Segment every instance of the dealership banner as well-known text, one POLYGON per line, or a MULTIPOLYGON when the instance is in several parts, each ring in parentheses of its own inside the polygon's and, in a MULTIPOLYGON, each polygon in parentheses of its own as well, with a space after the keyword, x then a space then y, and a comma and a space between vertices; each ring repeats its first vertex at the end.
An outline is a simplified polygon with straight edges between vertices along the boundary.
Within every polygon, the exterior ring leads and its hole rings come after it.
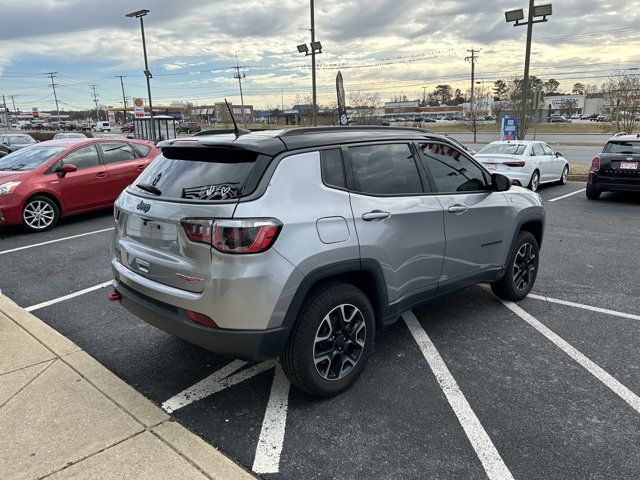
POLYGON ((115 112, 110 110, 108 112, 108 121, 112 123, 116 122, 115 121, 115 112))
POLYGON ((345 91, 344 93, 343 79, 342 75, 339 70, 336 77, 336 81, 337 99, 338 107, 339 125, 348 125, 348 118, 346 112, 345 91))
POLYGON ((135 98, 133 99, 135 118, 143 118, 144 116, 144 103, 143 99, 139 98, 135 98))

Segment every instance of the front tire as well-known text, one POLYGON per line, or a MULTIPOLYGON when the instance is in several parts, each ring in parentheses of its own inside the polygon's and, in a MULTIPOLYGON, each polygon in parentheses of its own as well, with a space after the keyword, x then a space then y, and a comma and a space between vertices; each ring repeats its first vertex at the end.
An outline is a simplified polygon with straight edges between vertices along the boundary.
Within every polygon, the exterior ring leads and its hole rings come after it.
POLYGON ((352 385, 361 373, 372 353, 375 333, 375 315, 369 299, 361 290, 350 284, 332 283, 323 286, 312 292, 305 302, 288 341, 280 356, 280 360, 283 370, 293 385, 310 395, 318 397, 330 397, 338 394, 352 385))
POLYGON ((512 301, 519 301, 525 298, 531 290, 535 282, 537 275, 539 263, 539 246, 535 236, 531 233, 523 230, 518 236, 514 249, 510 256, 506 266, 507 270, 502 278, 498 281, 491 284, 492 291, 501 299, 512 301))
POLYGON ((48 197, 40 195, 36 195, 28 200, 23 207, 22 217, 24 229, 30 232, 41 232, 50 230, 56 225, 60 217, 60 212, 56 203, 48 197))
POLYGON ((600 198, 601 192, 591 185, 587 183, 586 191, 586 195, 587 199, 592 200, 597 200, 600 198))
POLYGON ((536 169, 533 173, 528 186, 529 189, 534 192, 537 192, 540 182, 540 175, 539 173, 536 169))

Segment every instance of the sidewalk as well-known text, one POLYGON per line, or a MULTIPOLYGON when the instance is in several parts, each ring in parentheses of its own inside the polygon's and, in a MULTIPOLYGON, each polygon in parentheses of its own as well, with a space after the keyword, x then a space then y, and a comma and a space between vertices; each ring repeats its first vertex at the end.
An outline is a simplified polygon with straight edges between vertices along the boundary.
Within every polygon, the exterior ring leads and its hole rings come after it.
POLYGON ((250 479, 255 478, 221 453, 175 421, 162 410, 108 370, 69 340, 0 294, 0 479, 128 479, 250 479))

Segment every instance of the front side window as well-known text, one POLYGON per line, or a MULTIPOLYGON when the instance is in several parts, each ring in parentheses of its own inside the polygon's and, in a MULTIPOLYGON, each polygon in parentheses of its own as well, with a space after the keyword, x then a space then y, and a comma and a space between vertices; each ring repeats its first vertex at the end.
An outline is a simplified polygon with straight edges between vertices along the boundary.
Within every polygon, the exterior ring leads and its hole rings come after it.
POLYGON ((70 153, 62 161, 67 164, 74 164, 79 170, 82 169, 94 167, 100 165, 98 154, 95 145, 92 144, 81 148, 70 153))
POLYGON ((354 189, 359 192, 376 195, 396 195, 419 194, 424 192, 418 169, 414 157, 408 144, 387 144, 356 147, 350 147, 349 152, 354 180, 354 189))
POLYGON ((103 160, 105 164, 115 163, 125 161, 134 160, 136 157, 130 145, 120 142, 105 142, 100 144, 103 156, 103 160))
POLYGON ((555 155, 555 154, 551 148, 545 143, 546 144, 542 144, 542 147, 545 155, 549 155, 550 156, 555 155))
POLYGON ((435 182, 438 192, 447 193, 483 191, 488 189, 488 182, 484 171, 461 152, 450 146, 438 143, 422 143, 419 147, 424 155, 423 160, 428 171, 430 171, 435 182))

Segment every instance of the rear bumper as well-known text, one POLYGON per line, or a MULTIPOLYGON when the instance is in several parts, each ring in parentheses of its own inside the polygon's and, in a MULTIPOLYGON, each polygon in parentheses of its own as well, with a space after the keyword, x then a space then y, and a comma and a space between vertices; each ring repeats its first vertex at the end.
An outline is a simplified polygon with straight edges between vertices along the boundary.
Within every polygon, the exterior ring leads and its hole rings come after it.
POLYGON ((636 177, 608 177, 600 176, 594 173, 591 173, 589 179, 588 184, 600 191, 640 191, 640 174, 636 177))
POLYGON ((252 362, 261 361, 278 356, 282 350, 289 336, 291 325, 267 330, 245 330, 215 329, 200 325, 192 321, 187 317, 186 310, 164 303, 140 293, 122 283, 116 283, 115 289, 120 295, 122 305, 129 311, 146 322, 170 334, 178 337, 216 353, 252 362))

